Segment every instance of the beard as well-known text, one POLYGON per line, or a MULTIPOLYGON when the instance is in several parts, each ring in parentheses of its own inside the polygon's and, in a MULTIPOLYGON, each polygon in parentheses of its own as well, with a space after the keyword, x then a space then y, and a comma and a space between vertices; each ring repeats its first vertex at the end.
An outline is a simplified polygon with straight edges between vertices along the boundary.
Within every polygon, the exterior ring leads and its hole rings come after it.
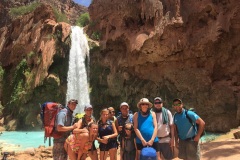
POLYGON ((162 108, 154 108, 154 110, 157 114, 158 113, 162 112, 162 108))

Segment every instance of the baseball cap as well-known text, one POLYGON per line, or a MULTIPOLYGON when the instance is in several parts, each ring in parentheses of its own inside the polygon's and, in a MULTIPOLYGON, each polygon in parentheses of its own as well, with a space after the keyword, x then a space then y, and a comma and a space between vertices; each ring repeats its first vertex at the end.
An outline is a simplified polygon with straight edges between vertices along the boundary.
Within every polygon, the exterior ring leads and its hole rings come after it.
POLYGON ((163 101, 160 97, 156 97, 155 99, 154 97, 154 101, 159 100, 160 102, 164 102, 163 101))
POLYGON ((173 103, 177 101, 179 101, 182 105, 182 100, 178 98, 175 98, 173 101, 173 103))
POLYGON ((129 107, 128 103, 124 102, 123 101, 120 105, 120 109, 122 106, 128 106, 128 109, 129 107))
POLYGON ((72 99, 67 102, 69 103, 74 103, 78 104, 78 100, 74 99, 72 99))
POLYGON ((84 108, 84 110, 90 109, 94 109, 93 108, 91 104, 86 104, 84 108))

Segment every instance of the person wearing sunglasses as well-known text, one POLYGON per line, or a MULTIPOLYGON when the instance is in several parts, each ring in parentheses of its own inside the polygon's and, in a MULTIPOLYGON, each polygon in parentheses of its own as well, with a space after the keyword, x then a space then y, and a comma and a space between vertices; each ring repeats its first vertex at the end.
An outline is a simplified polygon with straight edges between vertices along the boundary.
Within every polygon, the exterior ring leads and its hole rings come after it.
POLYGON ((155 112, 151 112, 152 104, 147 98, 141 98, 137 105, 139 111, 134 113, 134 118, 133 116, 134 124, 134 130, 136 134, 137 155, 138 156, 137 159, 140 159, 140 154, 143 148, 146 147, 150 146, 156 150, 157 154, 159 154, 158 142, 157 133, 157 125, 156 116, 155 112))
POLYGON ((156 114, 157 124, 158 128, 157 132, 157 136, 159 140, 158 146, 159 148, 158 160, 160 160, 163 155, 164 159, 169 160, 173 159, 173 155, 174 139, 174 133, 173 118, 171 112, 163 106, 163 102, 162 98, 158 97, 157 97, 155 98, 154 99, 154 105, 153 110, 156 114))
POLYGON ((115 124, 117 119, 116 117, 115 114, 115 109, 112 107, 108 107, 109 113, 109 120, 113 121, 115 124))
POLYGON ((133 124, 131 123, 126 123, 124 127, 125 133, 124 137, 122 139, 122 144, 123 148, 122 159, 125 160, 137 160, 137 156, 136 153, 137 155, 136 149, 137 151, 135 136, 136 138, 136 136, 133 129, 133 124))
POLYGON ((124 147, 122 144, 122 139, 125 135, 125 132, 124 127, 126 123, 130 123, 133 124, 133 114, 129 113, 129 109, 130 107, 127 102, 122 102, 120 105, 120 110, 121 114, 117 117, 116 126, 117 129, 119 134, 118 139, 118 140, 120 143, 120 160, 122 160, 124 147))
POLYGON ((176 146, 179 147, 179 153, 178 158, 186 160, 200 160, 200 151, 199 140, 202 133, 204 129, 205 123, 197 114, 191 111, 187 111, 187 110, 183 108, 183 104, 182 100, 177 98, 173 100, 173 108, 175 109, 176 113, 174 116, 174 128, 176 132, 175 133, 175 138, 176 146), (199 129, 198 130, 193 127, 197 125, 192 125, 189 121, 186 114, 186 110, 189 117, 192 121, 193 122, 199 125, 199 129))

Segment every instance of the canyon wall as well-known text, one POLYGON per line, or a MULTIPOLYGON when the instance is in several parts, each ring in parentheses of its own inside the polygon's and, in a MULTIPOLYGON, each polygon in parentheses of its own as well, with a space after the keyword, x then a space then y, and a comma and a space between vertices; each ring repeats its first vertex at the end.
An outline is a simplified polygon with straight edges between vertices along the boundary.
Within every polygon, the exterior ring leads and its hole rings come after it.
POLYGON ((240 43, 240 5, 238 0, 201 0, 203 1, 179 0, 124 0, 120 1, 116 0, 99 0, 94 2, 90 5, 89 11, 92 22, 88 29, 88 34, 98 34, 100 38, 100 47, 96 48, 91 51, 91 64, 90 83, 92 88, 91 97, 92 104, 100 107, 109 106, 114 106, 117 108, 120 103, 124 101, 128 102, 131 106, 131 110, 136 111, 137 109, 136 105, 140 98, 146 97, 153 101, 154 97, 159 96, 164 99, 164 105, 173 111, 171 105, 173 99, 177 97, 183 99, 185 107, 194 107, 206 123, 206 128, 208 131, 225 132, 240 125, 240 43))

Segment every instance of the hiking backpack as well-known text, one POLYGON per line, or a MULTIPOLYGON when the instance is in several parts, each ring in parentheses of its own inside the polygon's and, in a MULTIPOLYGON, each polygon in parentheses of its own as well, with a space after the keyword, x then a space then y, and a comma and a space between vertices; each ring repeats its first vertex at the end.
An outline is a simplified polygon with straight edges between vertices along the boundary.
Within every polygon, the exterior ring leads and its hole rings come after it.
MULTIPOLYGON (((196 110, 193 108, 188 108, 190 109, 185 109, 186 111, 185 110, 186 117, 191 124, 194 128, 197 132, 198 131, 199 125, 199 124, 193 122, 191 118, 189 117, 188 112, 189 111, 191 111, 197 114, 196 110)), ((204 136, 206 133, 205 129, 204 128, 203 132, 202 132, 200 137, 204 136)))
POLYGON ((123 123, 122 117, 120 114, 117 118, 118 124, 119 126, 123 126, 127 123, 129 123, 133 124, 133 114, 131 114, 129 113, 127 120, 126 120, 124 125, 123 123))
MULTIPOLYGON (((192 125, 195 130, 198 131, 199 126, 200 125, 192 121, 193 120, 189 117, 188 112, 189 111, 191 111, 195 113, 196 114, 197 114, 196 110, 194 108, 190 108, 188 109, 184 108, 185 110, 186 117, 191 125, 192 125)), ((204 136, 206 133, 205 129, 204 129, 200 137, 204 136)), ((174 123, 175 121, 175 114, 176 114, 175 112, 173 119, 174 123)))
POLYGON ((155 149, 151 147, 147 147, 149 146, 145 147, 141 150, 140 156, 140 160, 157 160, 157 154, 155 149))
POLYGON ((51 137, 56 138, 60 138, 62 135, 62 133, 56 131, 55 129, 55 125, 56 117, 60 110, 67 112, 67 109, 64 109, 64 108, 61 104, 53 102, 46 102, 41 105, 41 112, 40 114, 43 126, 41 127, 44 128, 44 144, 49 136, 49 146, 51 146, 51 137))

